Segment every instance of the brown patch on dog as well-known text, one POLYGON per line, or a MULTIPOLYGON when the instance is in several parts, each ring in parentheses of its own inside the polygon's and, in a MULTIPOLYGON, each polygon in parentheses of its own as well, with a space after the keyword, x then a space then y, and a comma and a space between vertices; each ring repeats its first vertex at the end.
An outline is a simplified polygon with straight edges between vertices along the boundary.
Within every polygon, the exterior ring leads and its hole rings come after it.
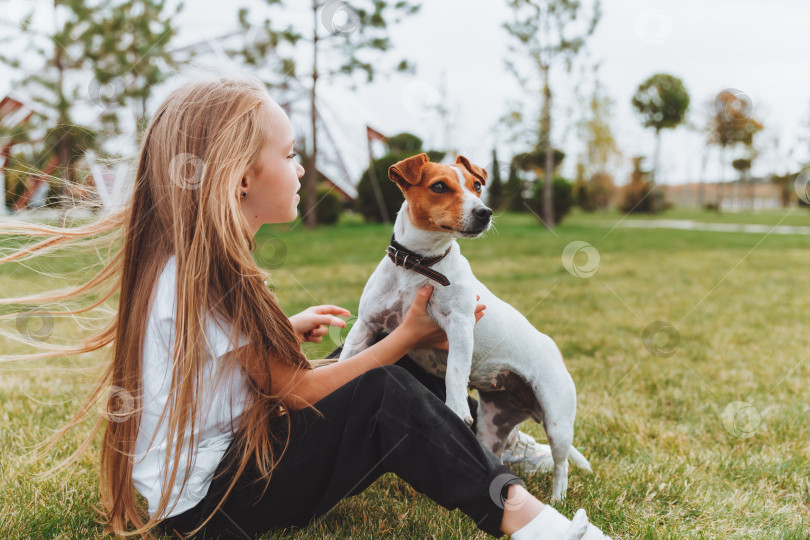
POLYGON ((448 232, 448 228, 457 229, 463 217, 463 191, 460 186, 453 170, 448 166, 432 163, 428 163, 423 173, 421 184, 409 190, 407 194, 409 217, 416 227, 424 230, 448 232), (443 193, 437 193, 430 189, 430 186, 440 181, 447 187, 443 193))
MULTIPOLYGON (((462 213, 464 192, 458 181, 458 176, 450 166, 429 162, 427 154, 422 153, 401 161, 389 167, 389 178, 396 183, 408 201, 408 216, 415 226, 423 230, 447 232, 451 229, 458 230, 463 217, 462 213), (436 193, 429 187, 440 180, 448 188, 442 193, 436 193)), ((475 183, 479 182, 484 186, 487 176, 486 171, 472 164, 463 156, 458 156, 456 163, 461 171, 467 189, 480 198, 480 194, 475 189, 475 183)))
MULTIPOLYGON (((488 176, 487 171, 475 165, 471 164, 467 158, 463 156, 459 155, 456 160, 456 164, 460 164, 473 176, 479 181, 480 181, 482 185, 486 185, 486 180, 488 176)), ((472 186, 474 180, 470 186, 471 191, 476 192, 472 186)))
POLYGON ((396 183, 407 197, 407 191, 411 186, 418 185, 421 181, 424 168, 429 163, 429 159, 426 153, 419 154, 400 161, 389 167, 388 172, 389 178, 396 183))

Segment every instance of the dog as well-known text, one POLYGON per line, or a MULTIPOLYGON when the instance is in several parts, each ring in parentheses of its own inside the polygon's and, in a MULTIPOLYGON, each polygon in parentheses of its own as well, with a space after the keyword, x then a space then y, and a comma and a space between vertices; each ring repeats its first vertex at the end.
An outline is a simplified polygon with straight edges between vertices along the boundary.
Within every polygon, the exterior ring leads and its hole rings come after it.
POLYGON ((559 349, 551 338, 535 329, 521 313, 489 291, 474 275, 466 258, 461 253, 456 238, 477 238, 490 228, 492 211, 479 198, 488 173, 459 155, 454 165, 432 163, 424 152, 391 165, 388 177, 400 187, 405 199, 396 217, 393 234, 386 254, 366 283, 359 304, 357 319, 347 335, 338 362, 354 356, 374 343, 376 334, 396 328, 411 305, 419 287, 430 283, 435 287, 426 309, 448 336, 449 350, 414 349, 408 355, 428 372, 444 378, 446 386, 446 405, 470 426, 473 422, 467 399, 468 386, 477 389, 479 395, 476 434, 481 444, 498 457, 512 428, 529 417, 544 426, 554 462, 552 500, 563 499, 567 490, 568 459, 581 468, 592 471, 587 459, 572 446, 576 408, 576 389, 559 349), (487 307, 486 314, 477 324, 475 320, 476 293, 487 307))

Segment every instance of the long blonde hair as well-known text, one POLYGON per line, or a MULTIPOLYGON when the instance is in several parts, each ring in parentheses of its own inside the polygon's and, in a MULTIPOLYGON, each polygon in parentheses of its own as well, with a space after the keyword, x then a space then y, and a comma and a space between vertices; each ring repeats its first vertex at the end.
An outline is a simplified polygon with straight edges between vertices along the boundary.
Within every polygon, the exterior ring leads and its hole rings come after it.
MULTIPOLYGON (((239 208, 239 186, 244 173, 255 161, 270 129, 259 113, 269 98, 264 85, 251 76, 201 79, 173 90, 156 111, 140 143, 132 195, 123 209, 76 228, 56 227, 18 222, 4 222, 0 232, 42 240, 0 258, 0 262, 20 261, 74 244, 105 243, 110 248, 106 266, 84 285, 35 295, 0 300, 0 304, 59 301, 101 291, 91 305, 74 311, 48 313, 75 314, 94 309, 119 292, 117 313, 111 323, 73 349, 42 344, 49 352, 25 356, 29 359, 87 353, 112 345, 104 371, 77 414, 42 446, 49 451, 71 427, 96 410, 96 403, 106 399, 107 411, 120 411, 122 395, 131 399, 124 419, 101 414, 84 442, 59 468, 74 462, 87 449, 102 426, 104 430, 100 462, 100 490, 105 524, 113 534, 151 536, 149 531, 169 508, 171 488, 177 478, 185 432, 190 432, 188 462, 193 458, 199 414, 197 401, 206 359, 203 343, 204 315, 210 313, 230 321, 234 330, 248 339, 249 344, 226 358, 249 376, 248 400, 236 435, 241 447, 237 473, 225 496, 230 493, 238 476, 252 462, 267 481, 279 457, 273 455, 270 419, 282 414, 281 397, 270 395, 270 357, 275 357, 303 370, 312 368, 291 325, 268 286, 269 274, 257 266, 251 254, 257 248, 250 228, 239 208), (155 517, 151 518, 139 507, 132 481, 133 456, 140 423, 142 384, 142 352, 152 292, 160 273, 172 253, 177 257, 177 306, 170 393, 163 417, 168 424, 164 488, 155 517)), ((191 470, 186 463, 183 486, 191 470)))

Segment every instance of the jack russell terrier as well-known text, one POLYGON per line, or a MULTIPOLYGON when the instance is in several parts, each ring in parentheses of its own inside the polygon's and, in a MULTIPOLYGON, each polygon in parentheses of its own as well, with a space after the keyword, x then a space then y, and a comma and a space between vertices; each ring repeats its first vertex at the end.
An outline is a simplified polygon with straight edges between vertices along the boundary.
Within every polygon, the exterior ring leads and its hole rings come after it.
POLYGON ((568 460, 591 472, 588 460, 572 446, 576 408, 576 389, 558 348, 551 338, 535 329, 527 319, 512 306, 498 298, 476 279, 466 258, 461 254, 456 238, 476 238, 490 228, 492 211, 479 198, 488 173, 459 155, 454 165, 431 163, 425 152, 393 164, 387 172, 406 197, 396 217, 393 234, 385 256, 367 282, 360 300, 357 319, 346 338, 338 362, 354 356, 374 343, 376 334, 382 331, 390 332, 399 325, 420 287, 432 282, 435 287, 426 309, 448 336, 449 350, 414 349, 408 355, 428 372, 446 380, 446 404, 470 426, 473 422, 467 399, 468 386, 478 390, 477 436, 484 447, 499 455, 512 428, 529 417, 544 426, 554 462, 552 499, 560 500, 567 492, 568 460), (475 324, 476 293, 487 307, 486 315, 475 324))

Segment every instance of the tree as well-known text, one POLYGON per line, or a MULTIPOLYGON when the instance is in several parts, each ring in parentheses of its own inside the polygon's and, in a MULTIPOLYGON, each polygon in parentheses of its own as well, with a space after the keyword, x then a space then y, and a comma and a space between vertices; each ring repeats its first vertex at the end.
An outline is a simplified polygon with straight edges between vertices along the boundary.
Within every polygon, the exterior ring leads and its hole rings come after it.
MULTIPOLYGON (((746 186, 752 161, 751 159, 739 158, 741 159, 735 159, 732 163, 732 167, 738 172, 740 184, 746 186)), ((754 197, 753 191, 750 195, 750 202, 751 208, 753 211, 754 203, 753 201, 754 197)), ((747 187, 751 188, 754 186, 749 186, 747 187)))
POLYGON ((594 77, 594 88, 589 98, 582 105, 582 109, 589 112, 577 124, 579 133, 586 146, 586 151, 582 159, 582 163, 584 167, 583 177, 587 178, 597 173, 606 171, 611 161, 621 158, 622 154, 617 145, 611 126, 612 111, 616 101, 606 94, 598 78, 598 64, 593 67, 594 77))
MULTIPOLYGON (((510 23, 505 23, 504 28, 518 41, 520 48, 510 46, 510 50, 520 58, 528 58, 533 71, 541 77, 543 88, 543 105, 537 143, 545 146, 545 176, 542 218, 550 226, 555 222, 553 211, 553 187, 552 182, 554 153, 551 140, 552 120, 551 110, 552 98, 550 79, 550 69, 558 59, 564 60, 569 73, 574 58, 584 46, 586 38, 592 34, 601 16, 601 5, 599 0, 595 1, 593 17, 588 21, 586 29, 581 35, 566 37, 566 29, 580 17, 581 2, 574 0, 508 0, 507 4, 512 9, 514 20, 510 23)), ((528 79, 522 76, 520 68, 510 60, 506 60, 506 66, 513 73, 524 88, 528 90, 530 85, 528 79)))
POLYGON ((606 172, 612 161, 617 161, 623 156, 619 149, 611 127, 612 110, 616 102, 604 92, 604 88, 599 81, 599 63, 592 66, 593 78, 593 89, 589 96, 580 99, 581 109, 586 112, 577 124, 579 135, 585 146, 585 151, 578 158, 576 175, 573 190, 576 202, 584 211, 593 211, 606 208, 612 199, 615 188, 612 175, 606 172))
POLYGON ((137 139, 149 123, 148 107, 153 88, 167 80, 178 65, 168 48, 178 31, 172 23, 182 10, 184 5, 181 1, 170 14, 166 10, 166 0, 105 0, 102 4, 104 11, 89 21, 89 25, 81 37, 85 44, 87 58, 93 71, 94 79, 89 89, 91 96, 103 110, 100 118, 105 128, 117 134, 120 130, 120 114, 125 111, 122 106, 132 103, 132 112, 137 139))
POLYGON ((493 161, 492 170, 488 178, 487 193, 488 197, 487 204, 494 212, 498 212, 502 208, 504 200, 504 187, 501 175, 496 148, 492 150, 493 161))
POLYGON ((405 132, 386 138, 386 143, 389 153, 406 154, 418 154, 423 152, 423 140, 413 134, 405 132))
MULTIPOLYGON (((671 75, 659 73, 649 78, 640 85, 632 99, 632 103, 637 112, 642 117, 644 128, 654 128, 656 135, 656 144, 653 169, 650 182, 655 183, 660 163, 660 152, 661 130, 675 128, 683 122, 690 102, 690 97, 681 80, 671 75)), ((655 203, 653 198, 652 214, 656 212, 655 203)))
POLYGON ((75 184, 79 183, 78 164, 88 150, 99 150, 103 144, 99 135, 120 134, 120 119, 125 110, 122 105, 133 104, 135 126, 143 128, 148 121, 147 104, 154 86, 164 81, 175 64, 166 49, 175 32, 169 20, 183 8, 181 3, 171 15, 164 15, 165 0, 103 0, 91 3, 74 0, 54 0, 53 5, 54 18, 60 22, 58 29, 48 34, 32 27, 33 12, 26 14, 19 23, 20 37, 27 41, 24 70, 21 57, 0 56, 0 61, 20 72, 21 78, 15 83, 42 113, 34 116, 28 129, 45 134, 34 140, 26 141, 37 146, 37 155, 32 156, 31 163, 40 169, 40 177, 52 173, 60 185, 61 225, 65 224, 67 205, 75 184), (89 111, 98 115, 91 121, 80 124, 73 119, 89 111), (32 52, 42 58, 42 65, 33 70, 29 64, 32 52), (88 84, 88 72, 93 75, 88 84))
MULTIPOLYGON (((530 151, 513 156, 512 163, 517 170, 531 172, 536 180, 531 191, 532 195, 528 197, 523 197, 522 179, 519 196, 511 199, 511 207, 520 206, 519 211, 525 211, 524 199, 531 199, 539 196, 539 205, 531 209, 538 214, 547 227, 551 228, 560 221, 555 218, 554 222, 546 222, 542 212, 549 200, 552 205, 552 216, 554 216, 554 210, 557 206, 554 200, 555 195, 559 190, 554 190, 550 199, 545 192, 545 184, 539 180, 546 175, 545 170, 547 166, 545 149, 537 147, 530 151), (543 190, 541 194, 537 195, 537 185, 543 185, 543 190)), ((565 157, 565 153, 554 148, 552 167, 552 173, 560 166, 565 157)))
POLYGON ((726 149, 730 146, 735 146, 741 143, 748 148, 749 153, 753 156, 753 135, 763 129, 763 125, 751 117, 752 105, 750 98, 742 92, 732 89, 727 89, 720 92, 714 100, 714 106, 709 121, 709 138, 708 143, 721 147, 721 183, 725 180, 723 172, 726 164, 726 149))
MULTIPOLYGON (((357 0, 350 4, 341 0, 311 0, 312 24, 307 37, 292 25, 277 30, 272 18, 265 19, 256 29, 262 31, 250 33, 251 38, 242 50, 230 52, 255 67, 272 64, 273 80, 264 79, 269 88, 303 88, 298 81, 299 77, 309 79, 310 87, 305 89, 310 99, 311 140, 302 183, 306 226, 311 228, 317 224, 316 214, 312 211, 316 202, 316 169, 318 146, 318 132, 316 102, 319 80, 324 77, 329 81, 339 75, 351 77, 358 70, 366 73, 368 82, 372 81, 376 72, 386 72, 376 61, 373 65, 369 52, 389 50, 391 44, 387 33, 388 19, 401 15, 411 15, 421 7, 402 0, 390 4, 384 0, 357 0), (285 42, 300 48, 299 41, 311 43, 312 62, 311 73, 297 74, 297 66, 292 56, 282 57, 281 45, 285 42), (321 55, 331 55, 325 63, 331 68, 320 72, 321 55), (321 42, 328 43, 337 41, 334 47, 323 51, 321 42), (323 26, 328 30, 325 35, 318 29, 323 26)), ((239 13, 239 22, 246 33, 254 28, 249 21, 248 10, 242 9, 239 13)), ((399 60, 391 71, 412 71, 412 66, 405 60, 399 60)), ((285 9, 284 0, 265 0, 270 5, 285 9)))
MULTIPOLYGON (((538 179, 545 174, 547 165, 545 148, 536 147, 529 151, 516 154, 512 160, 520 170, 534 172, 538 179)), ((556 171, 562 163, 566 155, 563 151, 554 148, 551 166, 551 172, 556 171)))
POLYGON ((607 208, 613 199, 616 189, 614 178, 611 174, 603 171, 593 174, 589 181, 589 188, 591 191, 591 197, 596 208, 601 210, 607 208))
POLYGON ((504 187, 504 201, 503 205, 508 211, 515 212, 525 212, 526 208, 523 204, 523 182, 518 173, 518 169, 513 159, 510 163, 508 179, 504 187))
MULTIPOLYGON (((550 226, 559 224, 562 220, 570 211, 575 201, 571 183, 561 177, 555 176, 553 185, 554 189, 553 194, 554 215, 556 220, 553 224, 548 224, 542 219, 543 225, 550 226)), ((543 185, 538 182, 533 186, 531 196, 525 202, 537 217, 541 209, 545 202, 545 195, 543 185)))
POLYGON ((585 165, 579 161, 576 166, 576 176, 572 188, 572 195, 577 205, 583 210, 587 212, 595 211, 596 207, 591 198, 587 183, 584 176, 585 172, 585 165))
POLYGON ((650 171, 644 170, 642 164, 643 158, 639 156, 632 157, 633 169, 631 176, 630 183, 624 187, 623 194, 623 198, 619 206, 621 211, 626 214, 633 213, 652 212, 653 205, 652 200, 654 196, 653 192, 653 187, 649 179, 650 171))
POLYGON ((86 150, 98 148, 98 132, 89 126, 77 124, 73 119, 74 105, 87 100, 87 89, 84 85, 70 81, 81 80, 80 75, 87 69, 86 40, 90 20, 97 15, 99 7, 89 6, 80 0, 53 0, 54 17, 62 23, 53 33, 43 33, 31 27, 33 12, 27 14, 19 24, 19 29, 28 42, 25 48, 25 57, 27 62, 31 51, 42 59, 41 65, 34 69, 27 65, 23 68, 21 58, 0 55, 0 61, 15 70, 23 73, 22 79, 16 82, 15 87, 23 87, 34 103, 47 113, 47 117, 36 115, 31 129, 47 129, 42 150, 35 162, 44 163, 52 158, 59 165, 55 172, 60 185, 61 226, 65 226, 71 185, 76 181, 76 163, 86 150))
MULTIPOLYGON (((31 138, 31 132, 28 125, 35 112, 30 111, 20 116, 18 112, 14 123, 6 122, 0 122, 0 158, 0 192, 3 193, 2 199, 4 203, 0 208, 0 216, 5 216, 9 213, 6 204, 9 194, 13 195, 12 189, 20 184, 20 172, 30 170, 30 164, 31 160, 29 156, 22 156, 20 152, 12 153, 12 147, 30 142, 31 138)), ((9 109, 19 111, 26 107, 21 102, 9 97, 3 100, 7 105, 9 109)))
POLYGON ((404 199, 401 189, 394 182, 389 179, 388 172, 389 167, 404 159, 423 152, 427 154, 430 161, 439 163, 444 157, 446 153, 439 151, 426 151, 422 149, 423 142, 420 138, 409 133, 403 133, 386 138, 387 153, 379 159, 374 160, 369 168, 363 174, 358 184, 358 193, 356 203, 358 211, 363 215, 366 222, 386 222, 393 217, 400 208, 404 199), (378 179, 379 185, 375 187, 374 178, 378 179))
POLYGON ((608 207, 612 200, 615 192, 615 184, 612 175, 604 171, 595 172, 589 179, 585 179, 585 166, 581 163, 577 163, 577 175, 573 184, 572 191, 575 202, 582 209, 587 212, 591 212, 604 209, 608 207))
POLYGON ((779 187, 780 193, 780 202, 782 208, 789 208, 795 195, 794 182, 797 174, 790 174, 780 175, 772 174, 770 178, 771 182, 779 187))

